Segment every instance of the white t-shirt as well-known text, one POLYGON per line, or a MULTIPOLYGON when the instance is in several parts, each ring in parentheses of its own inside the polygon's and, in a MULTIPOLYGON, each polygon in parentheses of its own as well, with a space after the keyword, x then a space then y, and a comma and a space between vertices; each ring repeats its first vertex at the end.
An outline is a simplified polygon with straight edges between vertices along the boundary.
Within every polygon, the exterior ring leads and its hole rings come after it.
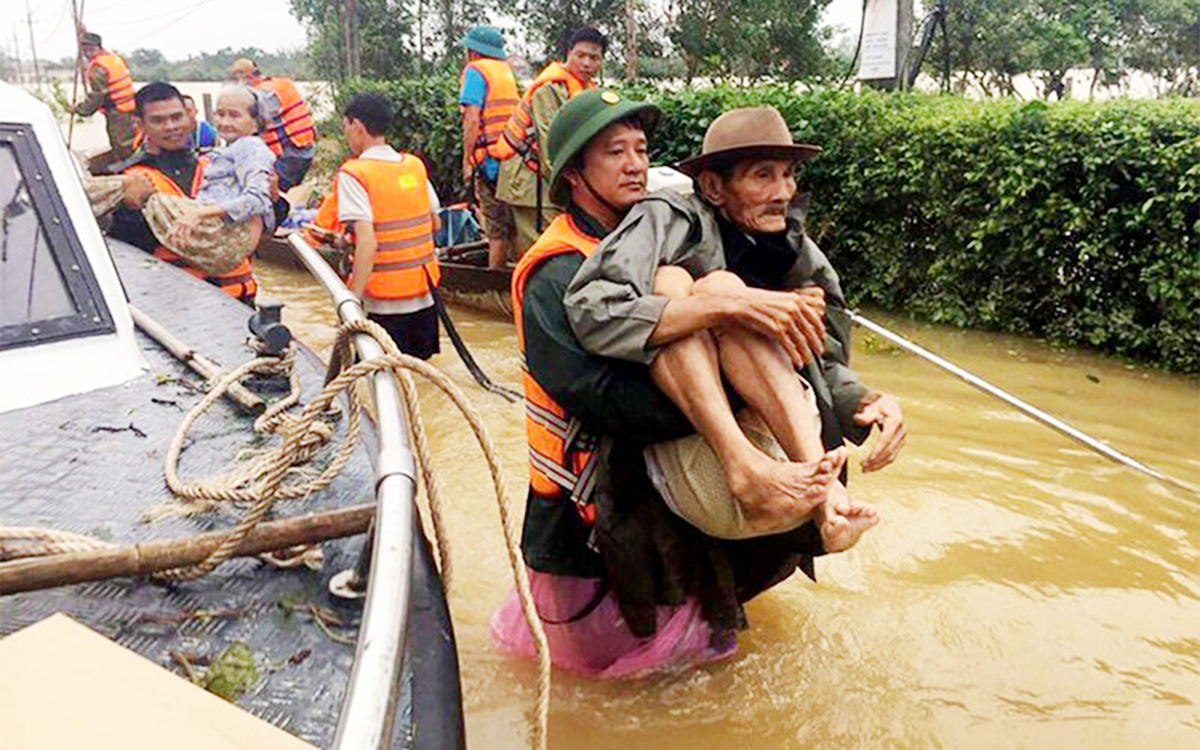
MULTIPOLYGON (((356 221, 374 221, 374 216, 368 193, 359 181, 342 172, 338 172, 337 185, 338 221, 347 226, 356 221)), ((432 295, 427 293, 419 297, 395 300, 381 300, 364 296, 363 302, 367 313, 384 314, 402 314, 416 312, 434 305, 432 295)), ((397 163, 404 157, 389 145, 384 144, 369 147, 360 154, 359 159, 373 160, 397 163)), ((432 184, 427 180, 426 184, 432 214, 435 218, 441 209, 440 200, 432 184)))

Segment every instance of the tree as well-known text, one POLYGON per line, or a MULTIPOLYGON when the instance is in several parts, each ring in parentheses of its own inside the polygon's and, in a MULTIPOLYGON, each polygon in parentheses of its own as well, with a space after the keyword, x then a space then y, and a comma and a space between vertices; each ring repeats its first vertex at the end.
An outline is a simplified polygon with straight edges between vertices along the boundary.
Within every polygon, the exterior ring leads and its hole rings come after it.
MULTIPOLYGON (((1196 71, 1200 66, 1200 5, 1194 0, 955 0, 950 6, 948 25, 950 65, 963 80, 972 80, 988 93, 1013 94, 1012 77, 1025 73, 1041 83, 1043 97, 1065 96, 1065 75, 1070 68, 1087 67, 1094 69, 1092 90, 1102 81, 1111 85, 1131 70, 1142 70, 1162 77, 1170 90, 1185 93, 1200 89, 1196 71)), ((926 58, 927 71, 933 73, 944 52, 945 47, 926 58)), ((925 0, 927 11, 937 0, 925 0)))
MULTIPOLYGON (((397 77, 414 72, 418 66, 413 47, 413 15, 405 4, 394 0, 353 0, 358 70, 354 73, 369 77, 397 77)), ((345 32, 350 4, 343 0, 290 0, 292 14, 307 26, 309 39, 309 53, 314 68, 323 75, 343 80, 351 75, 347 52, 345 32)))
POLYGON ((1125 28, 1129 41, 1126 48, 1126 61, 1130 66, 1159 76, 1168 84, 1164 93, 1195 96, 1200 94, 1200 5, 1193 0, 1143 0, 1139 4, 1141 12, 1126 19, 1125 28))
POLYGON ((791 0, 781 3, 770 0, 682 0, 679 12, 672 25, 670 39, 683 54, 689 79, 698 74, 726 77, 734 76, 753 77, 769 75, 791 79, 824 72, 828 66, 828 58, 819 39, 817 25, 821 12, 831 0, 791 0))
POLYGON ((581 0, 571 3, 556 2, 552 0, 521 0, 520 8, 525 27, 531 40, 536 46, 532 51, 535 57, 547 59, 564 54, 566 41, 573 31, 584 26, 593 26, 607 36, 611 42, 609 57, 615 59, 614 53, 622 49, 624 0, 581 0))

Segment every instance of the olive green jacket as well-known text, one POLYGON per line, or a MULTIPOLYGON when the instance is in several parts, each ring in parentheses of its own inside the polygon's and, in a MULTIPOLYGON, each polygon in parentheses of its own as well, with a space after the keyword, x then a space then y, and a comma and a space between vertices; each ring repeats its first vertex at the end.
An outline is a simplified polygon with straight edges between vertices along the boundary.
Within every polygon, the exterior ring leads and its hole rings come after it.
MULTIPOLYGON (((668 300, 652 293, 654 275, 659 267, 671 265, 684 268, 695 278, 727 267, 715 210, 696 196, 682 196, 666 189, 641 200, 581 266, 568 289, 565 302, 572 329, 584 348, 595 354, 649 364, 655 358, 658 348, 648 343, 668 300)), ((837 433, 860 444, 870 431, 852 422, 868 391, 849 365, 851 323, 837 274, 819 247, 804 233, 802 209, 794 206, 788 214, 788 238, 798 257, 784 278, 784 287, 795 288, 816 284, 824 289, 827 304, 825 353, 817 360, 801 370, 814 389, 823 413, 826 439, 837 433)))
MULTIPOLYGON (((539 87, 530 100, 533 120, 537 130, 537 145, 542 178, 542 205, 547 208, 553 205, 549 198, 549 186, 550 166, 544 152, 550 125, 558 111, 570 97, 567 87, 560 83, 548 83, 539 87)), ((537 174, 525 166, 525 161, 520 155, 501 161, 496 194, 497 199, 510 205, 535 208, 537 204, 537 174)))

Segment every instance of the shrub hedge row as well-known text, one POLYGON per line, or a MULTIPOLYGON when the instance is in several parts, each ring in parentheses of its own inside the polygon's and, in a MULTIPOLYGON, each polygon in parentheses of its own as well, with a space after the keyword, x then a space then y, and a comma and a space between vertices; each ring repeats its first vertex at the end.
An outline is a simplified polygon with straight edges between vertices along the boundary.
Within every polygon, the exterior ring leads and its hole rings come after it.
MULTIPOLYGON (((675 92, 629 91, 653 99, 665 112, 651 143, 654 163, 672 163, 699 150, 706 125, 723 110, 753 104, 773 104, 784 114, 798 140, 820 144, 825 152, 800 171, 801 188, 812 193, 809 229, 839 270, 852 303, 870 303, 941 323, 1029 334, 1156 364, 1185 373, 1200 373, 1200 102, 1193 100, 1118 101, 1101 104, 1025 104, 1011 100, 972 101, 951 97, 826 90, 801 93, 783 86, 723 87, 675 92)), ((454 79, 359 83, 341 92, 372 90, 387 94, 399 108, 393 142, 424 155, 442 193, 461 192, 454 79)))

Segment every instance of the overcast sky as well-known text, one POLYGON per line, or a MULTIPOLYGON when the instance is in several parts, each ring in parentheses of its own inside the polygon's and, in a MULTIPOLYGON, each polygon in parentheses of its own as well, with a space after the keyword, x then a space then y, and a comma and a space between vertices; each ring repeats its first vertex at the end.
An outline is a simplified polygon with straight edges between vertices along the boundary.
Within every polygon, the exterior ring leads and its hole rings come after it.
MULTIPOLYGON (((106 48, 129 52, 138 48, 159 49, 170 60, 180 60, 199 53, 252 46, 268 51, 298 48, 305 44, 305 29, 290 14, 288 0, 90 0, 83 0, 85 22, 91 30, 101 34, 106 48)), ((23 59, 30 59, 30 31, 26 21, 26 6, 32 19, 33 39, 39 59, 60 60, 74 55, 70 0, 0 0, 1 16, 8 28, 0 28, 0 46, 11 53, 15 40, 23 59)), ((833 0, 826 13, 825 23, 856 31, 861 17, 861 0, 833 0)))

